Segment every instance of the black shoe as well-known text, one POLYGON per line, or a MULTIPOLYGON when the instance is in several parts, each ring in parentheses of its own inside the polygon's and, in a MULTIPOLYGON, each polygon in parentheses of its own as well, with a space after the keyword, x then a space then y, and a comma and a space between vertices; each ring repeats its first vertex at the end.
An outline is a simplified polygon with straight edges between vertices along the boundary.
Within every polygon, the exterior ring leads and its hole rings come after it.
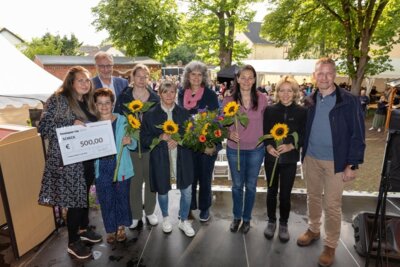
POLYGON ((250 229, 250 221, 243 221, 241 228, 242 231, 245 235, 250 229))
POLYGON ((68 247, 67 252, 72 255, 79 259, 86 259, 90 257, 91 257, 92 254, 90 250, 87 246, 85 246, 81 240, 78 240, 68 245, 68 247))
POLYGON ((288 232, 288 227, 289 226, 280 224, 279 229, 279 238, 282 243, 285 243, 289 241, 290 237, 289 230, 288 232))
POLYGON ((274 236, 276 229, 276 222, 268 222, 267 226, 264 231, 264 236, 268 239, 272 239, 274 236))
POLYGON ((205 209, 207 210, 201 210, 200 213, 199 218, 201 222, 207 222, 210 218, 210 216, 209 209, 205 209))
POLYGON ((237 232, 239 228, 241 221, 241 219, 234 219, 231 224, 230 227, 230 231, 233 232, 237 232))
POLYGON ((97 243, 102 241, 102 236, 92 230, 92 229, 89 228, 85 231, 80 233, 80 238, 82 241, 86 241, 92 243, 97 243))

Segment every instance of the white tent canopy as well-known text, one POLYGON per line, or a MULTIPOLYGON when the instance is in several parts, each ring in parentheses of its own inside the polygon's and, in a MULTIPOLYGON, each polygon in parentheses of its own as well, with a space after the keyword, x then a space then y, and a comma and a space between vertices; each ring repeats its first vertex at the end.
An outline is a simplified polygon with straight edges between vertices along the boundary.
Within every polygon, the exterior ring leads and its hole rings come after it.
POLYGON ((25 104, 31 107, 35 107, 39 104, 39 100, 27 99, 23 99, 23 97, 39 99, 44 101, 61 85, 62 81, 57 78, 38 66, 19 51, 2 36, 0 34, 0 57, 2 61, 0 65, 0 108, 2 109, 6 107, 21 107, 25 104))
MULTIPOLYGON (((252 65, 255 69, 257 73, 271 75, 282 75, 305 76, 311 75, 314 71, 315 67, 316 59, 304 59, 289 61, 291 60, 277 59, 271 59, 269 60, 244 60, 243 63, 252 65)), ((390 63, 393 67, 395 71, 386 71, 379 74, 373 76, 373 78, 381 79, 392 79, 400 77, 400 59, 394 57, 390 63)))
POLYGON ((251 65, 255 68, 256 72, 261 74, 276 75, 291 75, 302 76, 311 75, 314 71, 316 59, 304 59, 291 61, 282 59, 271 59, 269 60, 244 60, 243 63, 251 65))

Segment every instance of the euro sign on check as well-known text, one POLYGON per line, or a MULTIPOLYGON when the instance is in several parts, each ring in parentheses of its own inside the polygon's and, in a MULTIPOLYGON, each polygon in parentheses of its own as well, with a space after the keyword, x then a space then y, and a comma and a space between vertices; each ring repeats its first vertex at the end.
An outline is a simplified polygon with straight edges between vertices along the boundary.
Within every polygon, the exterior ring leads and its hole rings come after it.
POLYGON ((90 123, 84 125, 75 125, 56 129, 59 144, 64 165, 68 165, 74 163, 98 158, 111 155, 116 154, 116 149, 114 136, 112 128, 111 121, 107 120, 108 121, 101 121, 90 123))

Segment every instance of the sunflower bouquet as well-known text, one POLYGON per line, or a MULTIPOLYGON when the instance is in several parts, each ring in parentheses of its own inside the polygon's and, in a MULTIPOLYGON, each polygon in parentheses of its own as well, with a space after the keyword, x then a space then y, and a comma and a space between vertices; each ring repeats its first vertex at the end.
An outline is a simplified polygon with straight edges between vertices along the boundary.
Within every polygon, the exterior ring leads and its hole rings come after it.
MULTIPOLYGON (((139 158, 141 158, 140 130, 141 124, 141 118, 144 112, 150 109, 150 107, 154 105, 154 102, 147 102, 143 103, 142 101, 138 100, 134 100, 130 102, 123 105, 127 108, 129 112, 125 112, 124 114, 128 122, 125 128, 125 135, 137 140, 138 144, 138 150, 139 158)), ((117 180, 117 176, 123 147, 122 145, 118 153, 117 158, 116 168, 114 172, 113 182, 115 183, 117 180)))
MULTIPOLYGON (((163 133, 170 135, 172 139, 178 142, 178 144, 182 144, 181 137, 179 133, 179 126, 172 120, 168 120, 163 123, 163 124, 155 126, 158 128, 163 130, 163 133)), ((152 143, 150 146, 150 150, 153 150, 155 146, 156 146, 163 140, 159 137, 152 139, 152 143)))
MULTIPOLYGON (((269 134, 263 135, 263 136, 259 138, 259 144, 265 140, 269 139, 273 139, 275 142, 276 148, 282 144, 283 144, 284 139, 288 137, 289 135, 293 136, 295 149, 298 149, 298 133, 296 132, 289 134, 289 128, 287 124, 283 123, 276 123, 271 129, 269 134)), ((274 176, 279 157, 276 157, 273 169, 269 186, 272 186, 274 176)))
POLYGON ((217 143, 221 142, 225 139, 227 135, 227 131, 224 127, 222 123, 224 119, 217 111, 209 111, 206 109, 198 111, 200 112, 198 113, 184 123, 185 132, 183 136, 183 144, 187 147, 195 151, 199 151, 204 152, 208 149, 211 149, 215 147, 217 143))
MULTIPOLYGON (((233 124, 235 125, 236 132, 239 128, 239 122, 243 127, 247 127, 249 120, 246 113, 240 112, 239 107, 240 109, 240 105, 234 101, 232 101, 227 103, 223 109, 224 117, 222 124, 225 126, 229 126, 233 124)), ((240 171, 240 142, 237 142, 237 157, 238 159, 237 170, 240 171)))

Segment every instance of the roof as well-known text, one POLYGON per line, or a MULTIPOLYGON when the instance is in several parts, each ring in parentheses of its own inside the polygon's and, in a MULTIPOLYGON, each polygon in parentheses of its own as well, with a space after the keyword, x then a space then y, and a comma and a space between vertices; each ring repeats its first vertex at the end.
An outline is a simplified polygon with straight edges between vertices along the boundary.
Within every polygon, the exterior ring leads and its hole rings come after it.
POLYGON ((4 27, 3 27, 1 28, 0 29, 0 33, 4 32, 8 32, 9 34, 13 36, 17 39, 21 41, 21 43, 22 43, 26 42, 20 37, 11 31, 4 27))
MULTIPOLYGON (((45 55, 35 55, 40 61, 43 65, 94 65, 94 57, 90 56, 67 56, 45 55)), ((132 65, 141 63, 148 65, 161 65, 161 63, 149 57, 136 57, 132 58, 126 57, 113 57, 114 61, 114 64, 119 65, 132 65)))
POLYGON ((253 22, 249 23, 247 28, 248 30, 249 31, 243 33, 249 38, 249 40, 254 44, 273 44, 273 43, 262 38, 260 36, 261 22, 253 22))

